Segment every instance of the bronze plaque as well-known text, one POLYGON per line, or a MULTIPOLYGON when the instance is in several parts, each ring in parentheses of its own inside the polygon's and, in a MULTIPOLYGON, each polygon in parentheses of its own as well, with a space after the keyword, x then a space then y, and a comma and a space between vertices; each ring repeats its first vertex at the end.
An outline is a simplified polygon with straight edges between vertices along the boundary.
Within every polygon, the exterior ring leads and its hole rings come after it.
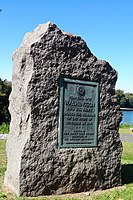
POLYGON ((98 88, 99 84, 95 82, 90 82, 82 80, 78 80, 60 77, 60 96, 59 129, 59 133, 58 137, 59 147, 66 148, 74 148, 79 147, 83 148, 88 147, 96 147, 97 145, 97 140, 98 118, 98 100, 99 94, 98 96, 99 91, 98 88))

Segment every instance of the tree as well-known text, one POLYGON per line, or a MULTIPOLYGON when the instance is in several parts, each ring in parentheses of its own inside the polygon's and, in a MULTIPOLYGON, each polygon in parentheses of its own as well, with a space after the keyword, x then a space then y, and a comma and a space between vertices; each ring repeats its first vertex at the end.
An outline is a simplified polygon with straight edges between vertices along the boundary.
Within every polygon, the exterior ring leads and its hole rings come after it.
POLYGON ((9 82, 6 80, 3 81, 0 77, 0 124, 2 124, 2 122, 9 122, 10 120, 10 114, 8 110, 9 102, 9 96, 11 92, 11 82, 9 82))
POLYGON ((125 107, 127 107, 128 102, 126 98, 124 97, 120 99, 120 106, 124 108, 125 107))
POLYGON ((119 105, 121 101, 121 100, 126 97, 125 96, 125 95, 123 90, 118 89, 117 91, 116 89, 116 94, 118 101, 119 105))
POLYGON ((118 104, 119 103, 121 107, 126 108, 133 108, 133 94, 131 93, 124 93, 124 91, 119 89, 117 90, 116 91, 116 95, 118 100, 118 104))
POLYGON ((132 108, 133 108, 133 94, 131 93, 125 93, 125 98, 126 98, 128 102, 127 107, 132 108))

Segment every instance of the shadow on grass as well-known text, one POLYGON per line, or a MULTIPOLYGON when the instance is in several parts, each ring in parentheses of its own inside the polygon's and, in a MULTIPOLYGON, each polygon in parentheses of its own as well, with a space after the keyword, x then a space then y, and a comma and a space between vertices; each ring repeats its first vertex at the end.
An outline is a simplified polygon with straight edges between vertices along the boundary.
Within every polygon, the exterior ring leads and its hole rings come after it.
POLYGON ((133 183, 133 164, 125 164, 123 165, 122 166, 122 172, 121 170, 122 174, 122 184, 126 184, 133 183))

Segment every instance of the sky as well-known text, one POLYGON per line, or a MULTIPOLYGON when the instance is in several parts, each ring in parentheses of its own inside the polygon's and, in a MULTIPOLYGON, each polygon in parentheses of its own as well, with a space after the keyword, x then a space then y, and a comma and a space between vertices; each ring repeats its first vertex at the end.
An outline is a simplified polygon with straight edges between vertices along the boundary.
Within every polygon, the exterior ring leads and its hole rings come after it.
POLYGON ((129 92, 133 93, 133 0, 0 0, 0 10, 3 9, 0 13, 0 77, 2 80, 6 79, 10 81, 12 80, 12 65, 13 67, 12 56, 13 52, 20 46, 24 37, 26 33, 34 30, 39 24, 43 24, 49 21, 53 22, 61 29, 68 32, 81 36, 86 42, 91 51, 98 59, 102 60, 106 60, 118 73, 118 79, 116 85, 116 89, 120 89, 125 92, 129 92))

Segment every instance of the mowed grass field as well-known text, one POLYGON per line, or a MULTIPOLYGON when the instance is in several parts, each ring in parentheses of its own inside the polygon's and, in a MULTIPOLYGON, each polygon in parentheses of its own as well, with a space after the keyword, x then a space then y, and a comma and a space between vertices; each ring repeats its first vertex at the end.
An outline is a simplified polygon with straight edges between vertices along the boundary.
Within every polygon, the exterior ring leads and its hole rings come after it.
POLYGON ((133 134, 132 130, 129 128, 119 128, 119 133, 122 134, 133 134))
POLYGON ((4 173, 6 169, 6 141, 4 140, 0 140, 0 200, 60 200, 64 199, 69 200, 133 200, 133 144, 124 142, 123 145, 122 165, 122 175, 123 185, 122 187, 118 187, 107 190, 102 191, 98 191, 90 193, 82 193, 72 194, 56 196, 35 197, 31 198, 32 197, 18 197, 14 194, 10 192, 5 188, 3 183, 4 173))

